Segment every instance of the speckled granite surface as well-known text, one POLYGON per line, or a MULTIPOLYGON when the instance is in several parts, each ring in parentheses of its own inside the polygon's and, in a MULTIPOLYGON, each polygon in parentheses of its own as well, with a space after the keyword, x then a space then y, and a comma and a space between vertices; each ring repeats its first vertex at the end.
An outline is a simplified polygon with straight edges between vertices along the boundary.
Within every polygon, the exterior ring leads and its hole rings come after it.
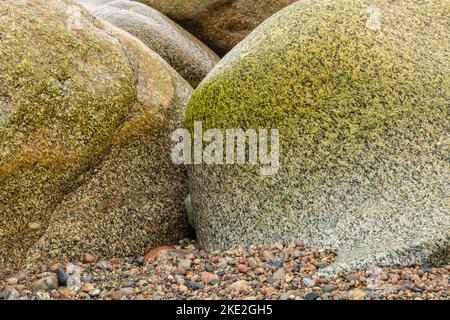
POLYGON ((106 257, 142 254, 150 247, 176 241, 188 231, 183 204, 187 191, 186 171, 182 168, 173 166, 170 157, 170 132, 181 124, 192 89, 164 60, 134 37, 92 16, 72 1, 46 0, 0 2, 0 184, 0 277, 23 264, 24 258, 32 267, 78 257, 84 252, 106 257))
POLYGON ((440 264, 449 262, 450 226, 449 142, 450 136, 450 1, 418 1, 312 0, 297 2, 269 19, 227 55, 196 90, 188 107, 187 126, 192 129, 194 120, 203 120, 203 128, 276 128, 280 130, 281 148, 281 168, 275 176, 260 176, 258 166, 216 166, 196 165, 189 168, 194 218, 199 241, 208 248, 226 248, 239 243, 285 243, 301 238, 311 245, 337 248, 340 254, 332 270, 339 271, 376 265, 440 264))
POLYGON ((138 38, 163 58, 191 84, 195 88, 219 61, 219 57, 210 49, 189 33, 174 22, 149 6, 133 1, 117 0, 96 8, 93 12, 97 17, 104 19, 138 38))

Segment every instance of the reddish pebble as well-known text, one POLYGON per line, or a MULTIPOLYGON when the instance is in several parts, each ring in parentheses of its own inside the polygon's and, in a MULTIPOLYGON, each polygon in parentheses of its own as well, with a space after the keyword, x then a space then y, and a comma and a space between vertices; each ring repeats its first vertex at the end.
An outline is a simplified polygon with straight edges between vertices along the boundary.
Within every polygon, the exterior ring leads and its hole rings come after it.
POLYGON ((83 257, 83 262, 88 264, 93 263, 96 261, 96 258, 90 254, 89 253, 85 253, 83 257))
POLYGON ((161 246, 156 248, 155 248, 148 252, 144 259, 147 261, 153 261, 156 259, 158 259, 165 255, 169 252, 173 250, 173 247, 167 246, 161 246))
POLYGON ((178 275, 185 276, 187 272, 187 269, 183 267, 177 267, 175 271, 175 274, 178 275))
POLYGON ((244 264, 240 264, 238 267, 238 271, 245 274, 248 272, 248 266, 244 264))
POLYGON ((263 259, 267 262, 274 258, 274 256, 271 251, 267 250, 263 250, 265 251, 262 251, 261 255, 263 259))
POLYGON ((206 272, 202 272, 201 277, 202 282, 205 284, 209 283, 211 280, 218 279, 218 277, 217 275, 206 272))

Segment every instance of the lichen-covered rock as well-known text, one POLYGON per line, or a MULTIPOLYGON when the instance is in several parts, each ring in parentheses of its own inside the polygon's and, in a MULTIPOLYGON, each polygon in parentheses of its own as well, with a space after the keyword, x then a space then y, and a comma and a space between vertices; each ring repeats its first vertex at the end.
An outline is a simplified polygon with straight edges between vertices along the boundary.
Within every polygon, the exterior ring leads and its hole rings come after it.
POLYGON ((156 52, 163 58, 182 76, 195 88, 216 64, 220 59, 215 53, 193 36, 174 22, 154 9, 143 4, 134 1, 118 0, 96 8, 93 12, 96 16, 105 20, 130 33, 145 43, 148 47, 156 52))
POLYGON ((200 243, 208 248, 225 248, 239 243, 288 242, 294 239, 302 239, 315 246, 328 246, 340 250, 334 269, 340 271, 373 265, 401 265, 449 262, 450 202, 449 168, 450 134, 450 46, 450 8, 447 1, 387 1, 345 0, 341 1, 313 0, 295 3, 269 19, 227 55, 211 72, 194 93, 187 111, 187 125, 192 131, 194 120, 203 121, 203 130, 211 128, 269 128, 279 129, 281 166, 274 176, 261 176, 259 165, 194 165, 189 168, 191 194, 197 235, 200 243))
POLYGON ((277 11, 296 1, 297 0, 188 0, 173 0, 169 1, 165 0, 137 0, 151 6, 173 19, 197 37, 220 55, 224 55, 248 35, 251 31, 277 11))
POLYGON ((100 256, 113 256, 143 254, 150 247, 175 241, 188 232, 183 203, 187 192, 184 169, 172 165, 170 157, 170 131, 180 125, 192 88, 159 56, 134 37, 90 15, 73 1, 49 0, 17 1, 0 2, 0 205, 0 273, 21 266, 25 258, 32 267, 38 262, 48 263, 79 257, 83 251, 100 256))

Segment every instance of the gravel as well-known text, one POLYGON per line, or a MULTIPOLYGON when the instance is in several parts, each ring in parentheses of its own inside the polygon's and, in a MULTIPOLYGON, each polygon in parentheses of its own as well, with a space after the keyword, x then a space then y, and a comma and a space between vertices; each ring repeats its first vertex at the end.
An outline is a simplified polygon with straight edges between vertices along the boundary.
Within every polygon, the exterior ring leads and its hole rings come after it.
POLYGON ((169 250, 153 250, 146 256, 151 258, 134 257, 99 261, 88 253, 83 256, 83 262, 67 263, 43 267, 44 272, 36 274, 28 274, 25 270, 0 282, 0 299, 23 300, 55 300, 68 299, 91 300, 101 299, 112 300, 146 300, 202 299, 285 300, 372 300, 376 299, 389 300, 399 299, 408 300, 449 299, 448 283, 450 266, 435 268, 420 266, 399 269, 393 268, 375 268, 338 275, 321 274, 319 270, 328 266, 334 261, 336 254, 334 250, 306 247, 300 240, 288 246, 277 245, 269 246, 265 245, 244 247, 240 246, 228 251, 207 252, 198 247, 195 241, 183 239, 178 246, 173 247, 169 250))

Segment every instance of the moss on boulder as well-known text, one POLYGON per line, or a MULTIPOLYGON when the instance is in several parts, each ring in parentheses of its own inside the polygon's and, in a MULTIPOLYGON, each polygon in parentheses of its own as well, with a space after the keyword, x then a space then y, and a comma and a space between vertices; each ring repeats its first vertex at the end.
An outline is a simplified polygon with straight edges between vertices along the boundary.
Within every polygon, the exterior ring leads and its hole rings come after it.
POLYGON ((235 48, 219 63, 195 91, 188 108, 186 125, 192 130, 194 121, 203 121, 203 128, 279 129, 281 149, 280 156, 281 167, 275 176, 260 176, 259 166, 243 165, 194 165, 189 168, 191 194, 197 235, 200 243, 208 248, 226 248, 237 244, 288 242, 300 238, 315 246, 335 247, 340 251, 334 270, 345 270, 373 265, 407 265, 419 263, 449 263, 450 218, 449 199, 450 77, 450 37, 449 33, 450 9, 447 1, 368 1, 362 0, 324 1, 312 0, 295 3, 271 17, 235 48))
POLYGON ((196 38, 171 20, 154 9, 143 4, 134 1, 118 0, 96 8, 93 12, 97 17, 104 19, 138 38, 163 58, 182 76, 194 87, 198 85, 219 60, 218 56, 196 38))
POLYGON ((248 35, 251 31, 277 11, 296 1, 297 0, 188 0, 173 0, 169 1, 165 0, 137 0, 153 7, 173 19, 197 37, 220 55, 224 55, 248 35))
POLYGON ((0 2, 0 110, 0 268, 2 273, 22 266, 26 258, 32 267, 39 262, 47 263, 78 257, 83 252, 107 256, 142 254, 148 247, 174 241, 188 232, 183 204, 187 191, 184 169, 173 167, 170 160, 170 141, 166 133, 180 125, 192 89, 164 60, 132 36, 93 17, 72 1, 32 0, 0 2))

